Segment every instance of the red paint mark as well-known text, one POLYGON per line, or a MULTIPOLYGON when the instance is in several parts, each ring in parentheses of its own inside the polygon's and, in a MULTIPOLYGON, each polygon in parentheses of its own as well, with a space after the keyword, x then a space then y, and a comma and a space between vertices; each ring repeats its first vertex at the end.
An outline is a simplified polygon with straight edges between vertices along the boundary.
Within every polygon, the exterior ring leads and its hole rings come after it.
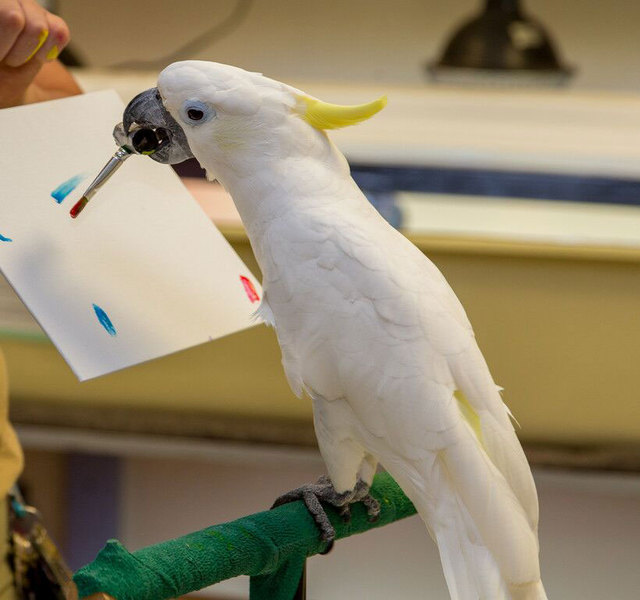
POLYGON ((256 302, 260 300, 258 293, 257 293, 253 284, 248 278, 244 276, 239 276, 242 283, 246 293, 249 299, 252 303, 256 302))
POLYGON ((70 214, 72 218, 76 218, 81 211, 82 211, 88 202, 88 199, 84 196, 70 209, 70 214))

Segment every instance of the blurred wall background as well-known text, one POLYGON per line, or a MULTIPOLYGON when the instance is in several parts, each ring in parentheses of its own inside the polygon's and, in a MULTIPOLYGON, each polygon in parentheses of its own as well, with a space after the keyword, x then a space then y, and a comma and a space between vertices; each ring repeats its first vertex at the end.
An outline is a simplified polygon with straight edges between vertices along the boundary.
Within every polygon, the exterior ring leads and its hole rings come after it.
MULTIPOLYGON (((241 19, 211 43, 197 58, 226 62, 279 78, 361 81, 379 80, 400 84, 419 84, 425 82, 424 65, 435 57, 448 37, 461 21, 480 9, 481 0, 325 0, 321 2, 306 2, 302 0, 193 0, 177 2, 170 0, 114 0, 97 3, 80 0, 58 0, 58 9, 71 26, 75 46, 90 66, 104 67, 135 59, 154 59, 175 49, 218 23, 222 23, 240 6, 241 19)), ((525 0, 524 8, 550 31, 567 63, 579 69, 571 85, 582 88, 640 91, 640 58, 637 28, 640 21, 640 3, 627 0, 604 1, 596 0, 525 0)))

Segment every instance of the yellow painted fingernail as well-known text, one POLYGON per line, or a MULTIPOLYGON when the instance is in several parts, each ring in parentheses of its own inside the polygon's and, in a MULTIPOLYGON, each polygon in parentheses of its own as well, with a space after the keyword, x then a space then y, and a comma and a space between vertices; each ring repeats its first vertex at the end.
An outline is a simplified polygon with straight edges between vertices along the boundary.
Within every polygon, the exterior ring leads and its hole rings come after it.
POLYGON ((49 51, 46 56, 46 60, 49 61, 55 60, 58 56, 59 52, 57 45, 54 45, 49 51))
POLYGON ((45 29, 39 34, 37 46, 35 48, 25 61, 25 63, 32 59, 45 42, 49 35, 49 31, 45 29))

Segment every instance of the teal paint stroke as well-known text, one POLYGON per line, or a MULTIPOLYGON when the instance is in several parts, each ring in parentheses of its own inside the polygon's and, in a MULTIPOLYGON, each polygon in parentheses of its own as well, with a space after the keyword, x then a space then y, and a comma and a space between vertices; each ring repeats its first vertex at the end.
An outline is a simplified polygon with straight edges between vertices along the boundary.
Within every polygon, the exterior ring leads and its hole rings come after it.
POLYGON ((58 204, 62 203, 62 202, 79 184, 86 176, 85 174, 80 174, 72 177, 62 183, 51 192, 51 197, 55 199, 58 204))
POLYGON ((100 323, 108 333, 112 336, 116 336, 117 332, 114 326, 106 312, 102 308, 96 304, 93 304, 93 308, 96 315, 100 323))
POLYGON ((6 242, 10 242, 14 241, 12 239, 1 234, 0 235, 0 241, 6 242))

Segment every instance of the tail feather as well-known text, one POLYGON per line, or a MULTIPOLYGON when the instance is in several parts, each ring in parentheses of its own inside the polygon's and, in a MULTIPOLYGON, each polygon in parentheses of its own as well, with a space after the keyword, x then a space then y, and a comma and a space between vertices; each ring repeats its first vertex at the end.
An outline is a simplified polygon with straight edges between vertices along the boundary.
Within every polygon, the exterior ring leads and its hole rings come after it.
POLYGON ((464 506, 458 506, 458 511, 454 513, 448 521, 440 523, 435 534, 439 550, 444 573, 452 600, 470 600, 487 599, 498 600, 508 598, 506 586, 495 561, 486 547, 480 542, 472 522, 464 506))
POLYGON ((502 474, 514 493, 525 512, 531 528, 535 530, 538 524, 538 500, 534 481, 527 461, 511 422, 511 413, 502 400, 498 386, 494 383, 484 358, 476 344, 470 346, 464 356, 460 356, 457 361, 451 361, 450 366, 459 390, 464 395, 472 413, 478 421, 476 428, 480 433, 481 443, 492 462, 502 474))
POLYGON ((547 600, 539 573, 537 531, 531 527, 525 510, 503 476, 479 445, 470 427, 462 423, 458 442, 439 452, 430 461, 413 461, 409 467, 406 460, 385 462, 389 471, 412 501, 438 546, 444 573, 452 600, 547 600))
POLYGON ((489 411, 480 411, 480 419, 487 452, 493 463, 500 471, 513 491, 524 510, 531 528, 536 530, 538 525, 538 499, 535 484, 526 457, 512 426, 506 427, 489 411))

